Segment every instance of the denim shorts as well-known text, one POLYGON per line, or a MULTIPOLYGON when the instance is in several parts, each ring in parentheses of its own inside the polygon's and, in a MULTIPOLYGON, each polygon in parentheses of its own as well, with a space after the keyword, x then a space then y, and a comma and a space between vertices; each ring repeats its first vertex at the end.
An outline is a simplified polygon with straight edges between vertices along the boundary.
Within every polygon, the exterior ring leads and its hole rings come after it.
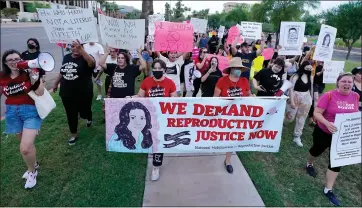
POLYGON ((6 134, 16 134, 21 133, 23 129, 31 129, 40 130, 42 120, 39 116, 36 108, 35 105, 28 105, 22 104, 24 105, 6 105, 5 118, 5 122, 6 126, 5 131, 6 134))

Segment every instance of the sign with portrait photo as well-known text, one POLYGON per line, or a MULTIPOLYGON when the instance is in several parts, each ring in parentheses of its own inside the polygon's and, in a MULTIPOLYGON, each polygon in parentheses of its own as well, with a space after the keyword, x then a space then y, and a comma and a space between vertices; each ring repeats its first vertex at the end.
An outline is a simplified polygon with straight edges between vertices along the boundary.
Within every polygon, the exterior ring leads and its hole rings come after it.
POLYGON ((326 25, 322 24, 318 39, 314 53, 313 60, 320 61, 330 61, 332 58, 333 53, 333 49, 337 32, 337 29, 333 27, 326 25))
POLYGON ((279 55, 302 55, 302 49, 304 37, 305 27, 306 23, 304 22, 281 22, 280 31, 280 40, 279 45, 280 43, 281 47, 278 52, 279 55))

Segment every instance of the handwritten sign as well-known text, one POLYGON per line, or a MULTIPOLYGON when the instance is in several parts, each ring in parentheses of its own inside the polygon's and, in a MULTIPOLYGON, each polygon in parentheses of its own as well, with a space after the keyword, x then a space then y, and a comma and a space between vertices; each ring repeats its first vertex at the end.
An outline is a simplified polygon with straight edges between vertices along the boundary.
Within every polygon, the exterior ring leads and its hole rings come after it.
POLYGON ((223 38, 223 37, 225 30, 225 26, 221 26, 221 24, 218 30, 218 38, 223 38))
POLYGON ((92 10, 86 9, 37 9, 39 19, 42 21, 42 24, 51 43, 70 43, 77 39, 82 43, 94 42, 98 42, 98 38, 96 26, 94 20, 94 16, 92 10))
MULTIPOLYGON (((149 15, 148 18, 148 35, 150 36, 154 36, 155 32, 155 23, 158 21, 164 21, 165 19, 163 14, 158 14, 154 15, 149 15)), ((149 37, 149 42, 154 42, 154 37, 150 38, 149 37)))
POLYGON ((243 37, 240 33, 239 27, 238 26, 234 26, 230 28, 228 32, 227 42, 228 46, 230 44, 232 44, 236 37, 239 37, 239 39, 238 43, 242 43, 244 42, 244 38, 243 37))
POLYGON ((262 53, 262 55, 264 58, 264 60, 268 60, 272 59, 272 58, 274 54, 274 49, 272 48, 265 48, 262 53))
POLYGON ((240 27, 241 25, 241 35, 243 35, 245 39, 249 39, 256 40, 261 39, 262 29, 262 23, 254 22, 241 22, 240 27))
POLYGON ((332 59, 334 45, 337 32, 337 29, 333 27, 326 25, 322 24, 318 39, 314 53, 313 58, 313 60, 322 61, 328 61, 332 59))
POLYGON ((361 124, 362 126, 361 119, 361 112, 354 112, 356 113, 337 114, 334 123, 337 128, 337 132, 333 134, 330 155, 331 167, 339 167, 348 165, 357 164, 361 163, 361 124))
POLYGON ((229 58, 224 56, 217 55, 211 54, 209 54, 207 58, 209 62, 209 64, 212 57, 217 57, 218 59, 218 67, 222 72, 225 68, 229 67, 229 58))
POLYGON ((115 48, 131 50, 139 49, 139 48, 143 47, 144 43, 145 32, 144 27, 145 29, 145 20, 143 19, 136 20, 136 19, 129 20, 127 19, 118 19, 99 14, 100 32, 103 44, 108 44, 108 46, 115 48))
POLYGON ((191 19, 191 23, 194 27, 194 32, 199 33, 206 33, 207 27, 207 25, 208 21, 204 19, 192 18, 191 19))
POLYGON ((156 28, 155 33, 155 51, 170 51, 185 52, 189 52, 193 49, 194 29, 192 24, 184 23, 179 23, 169 22, 163 21, 165 22, 156 22, 155 24, 156 28))
POLYGON ((280 43, 281 47, 278 52, 279 55, 302 55, 302 50, 304 35, 306 22, 281 22, 280 31, 280 40, 279 45, 280 43))
POLYGON ((137 153, 181 153, 251 151, 270 152, 278 152, 281 140, 286 99, 265 99, 256 97, 248 99, 243 98, 227 99, 220 98, 198 97, 190 99, 186 98, 178 97, 172 99, 165 97, 153 97, 152 99, 146 98, 139 98, 105 99, 106 125, 106 151, 137 153), (129 112, 135 109, 137 110, 136 117, 141 116, 145 117, 144 121, 136 124, 132 119, 121 119, 129 116, 129 112), (140 142, 134 142, 135 138, 140 142))
POLYGON ((324 62, 323 83, 331 83, 335 84, 337 79, 340 74, 344 72, 345 61, 326 61, 324 62))

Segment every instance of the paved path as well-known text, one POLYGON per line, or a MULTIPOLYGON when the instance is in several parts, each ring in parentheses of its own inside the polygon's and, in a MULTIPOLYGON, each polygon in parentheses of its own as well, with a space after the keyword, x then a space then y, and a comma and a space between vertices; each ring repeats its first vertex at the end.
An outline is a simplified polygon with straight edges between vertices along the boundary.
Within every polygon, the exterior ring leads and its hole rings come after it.
POLYGON ((261 198, 244 167, 236 155, 232 155, 232 162, 234 170, 233 174, 227 173, 224 167, 225 154, 165 154, 163 164, 160 170, 160 179, 157 181, 150 181, 150 176, 152 169, 152 156, 149 157, 144 195, 143 206, 146 207, 157 206, 155 207, 166 206, 173 207, 188 206, 192 207, 199 206, 265 206, 261 198))

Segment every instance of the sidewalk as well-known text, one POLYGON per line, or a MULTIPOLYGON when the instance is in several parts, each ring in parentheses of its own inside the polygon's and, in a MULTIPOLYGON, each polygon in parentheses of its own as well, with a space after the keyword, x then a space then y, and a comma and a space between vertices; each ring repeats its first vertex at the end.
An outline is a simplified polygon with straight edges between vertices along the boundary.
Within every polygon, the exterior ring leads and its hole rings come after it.
POLYGON ((239 159, 235 154, 231 158, 234 170, 233 174, 227 173, 224 167, 225 154, 218 154, 178 154, 165 154, 163 164, 160 170, 160 179, 154 182, 150 180, 150 176, 152 169, 152 156, 149 156, 148 165, 144 195, 143 207, 160 206, 212 206, 265 206, 261 198, 242 164, 239 159))
POLYGON ((1 24, 1 28, 16 28, 20 27, 18 28, 31 27, 43 27, 41 22, 8 22, 6 23, 2 22, 1 24))

